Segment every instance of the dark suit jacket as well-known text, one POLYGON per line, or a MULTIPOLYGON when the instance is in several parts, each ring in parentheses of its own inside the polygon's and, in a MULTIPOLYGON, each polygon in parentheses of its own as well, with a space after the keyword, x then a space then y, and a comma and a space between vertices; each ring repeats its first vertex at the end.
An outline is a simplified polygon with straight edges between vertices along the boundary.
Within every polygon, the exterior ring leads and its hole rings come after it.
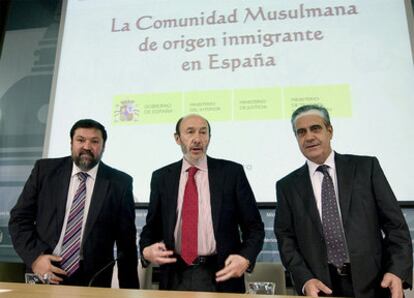
MULTIPOLYGON (((138 288, 136 233, 134 204, 132 190, 132 178, 128 175, 110 167, 100 162, 92 196, 83 238, 82 248, 84 267, 86 274, 86 286, 93 275, 114 259, 114 244, 116 242, 119 259, 118 264, 119 270, 118 274, 120 287, 138 288)), ((70 178, 73 163, 71 157, 54 159, 45 159, 37 161, 19 199, 10 214, 9 229, 15 249, 26 265, 30 268, 34 260, 41 254, 50 254, 57 244, 61 233, 63 224, 70 178)), ((112 268, 109 268, 97 277, 93 285, 96 286, 111 287, 112 268)))
MULTIPOLYGON (((246 258, 254 265, 256 258, 262 247, 264 238, 264 226, 257 207, 254 196, 242 166, 230 161, 215 159, 208 157, 207 162, 213 227, 218 257, 217 270, 223 268, 225 259, 231 254, 239 254, 246 258), (239 228, 241 232, 240 237, 239 228)), ((174 230, 177 219, 177 201, 182 160, 155 171, 152 176, 150 200, 146 223, 140 236, 140 250, 156 242, 164 241, 168 249, 174 250, 175 245, 174 236, 174 230)), ((244 283, 243 278, 234 278, 218 284, 218 290, 224 292, 244 292, 244 283)), ((160 289, 171 289, 169 271, 174 269, 171 265, 161 265, 160 289)))
MULTIPOLYGON (((392 272, 401 278, 406 286, 411 286, 412 278, 412 245, 408 228, 394 195, 386 179, 377 159, 373 157, 342 155, 336 153, 335 157, 340 207, 348 247, 351 266, 353 284, 356 297, 371 298, 383 297, 386 291, 380 290, 380 283, 385 272, 392 272)), ((327 263, 327 255, 320 218, 316 205, 307 164, 277 182, 276 187, 278 204, 275 220, 275 231, 283 264, 292 275, 296 289, 300 295, 305 282, 313 277, 319 279, 329 287, 331 286, 327 263)))

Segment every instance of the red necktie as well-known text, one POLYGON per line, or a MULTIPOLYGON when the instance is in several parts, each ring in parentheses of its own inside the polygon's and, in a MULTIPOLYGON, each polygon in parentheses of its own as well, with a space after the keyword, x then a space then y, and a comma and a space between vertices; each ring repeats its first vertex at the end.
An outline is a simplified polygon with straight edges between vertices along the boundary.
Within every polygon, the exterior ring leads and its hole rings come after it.
POLYGON ((183 200, 181 220, 182 220, 181 235, 181 255, 183 260, 190 266, 198 255, 198 193, 196 183, 194 178, 195 174, 198 170, 195 166, 188 169, 188 179, 185 188, 184 196, 183 200))

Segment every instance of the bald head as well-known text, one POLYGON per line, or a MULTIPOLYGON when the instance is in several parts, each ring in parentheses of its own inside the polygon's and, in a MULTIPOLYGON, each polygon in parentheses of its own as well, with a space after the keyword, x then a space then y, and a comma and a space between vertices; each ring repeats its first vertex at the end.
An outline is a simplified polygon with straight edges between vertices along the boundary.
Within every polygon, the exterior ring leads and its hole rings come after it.
POLYGON ((205 158, 207 151, 210 139, 210 126, 207 120, 201 116, 196 114, 192 114, 184 117, 180 119, 177 123, 176 127, 176 131, 174 135, 176 143, 180 146, 183 153, 184 157, 191 165, 195 166, 205 158))
POLYGON ((211 128, 209 123, 208 120, 201 116, 197 114, 190 114, 183 117, 182 117, 177 121, 175 129, 175 135, 180 136, 181 132, 181 125, 184 119, 185 120, 186 120, 190 118, 199 118, 205 121, 207 125, 208 129, 208 133, 210 137, 211 135, 211 128))

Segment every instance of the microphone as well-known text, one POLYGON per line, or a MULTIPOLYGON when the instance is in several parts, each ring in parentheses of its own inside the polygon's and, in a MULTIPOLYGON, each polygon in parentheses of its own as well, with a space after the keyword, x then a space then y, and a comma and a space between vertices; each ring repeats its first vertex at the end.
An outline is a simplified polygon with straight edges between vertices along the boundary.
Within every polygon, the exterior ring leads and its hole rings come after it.
POLYGON ((88 284, 88 287, 91 287, 96 278, 109 267, 114 265, 115 263, 121 259, 122 259, 123 255, 122 252, 120 252, 115 259, 110 262, 103 267, 93 275, 88 284))

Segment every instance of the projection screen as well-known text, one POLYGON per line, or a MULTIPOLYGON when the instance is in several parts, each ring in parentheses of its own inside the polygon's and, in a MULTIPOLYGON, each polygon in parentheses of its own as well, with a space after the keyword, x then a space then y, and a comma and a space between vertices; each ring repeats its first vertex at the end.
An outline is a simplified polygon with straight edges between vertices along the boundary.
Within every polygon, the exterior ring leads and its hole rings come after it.
POLYGON ((324 104, 331 113, 334 130, 333 147, 337 152, 377 156, 399 201, 414 200, 411 170, 414 166, 411 120, 414 109, 414 75, 412 41, 412 8, 410 2, 401 0, 253 1, 77 0, 67 0, 64 5, 45 148, 45 158, 70 155, 69 129, 80 118, 92 118, 105 125, 109 136, 102 161, 130 174, 134 179, 134 194, 137 202, 148 202, 150 177, 153 170, 183 158, 173 136, 176 121, 182 116, 191 113, 201 114, 211 122, 212 135, 208 154, 213 157, 229 159, 243 164, 258 202, 275 202, 275 182, 303 164, 305 160, 298 148, 290 123, 291 112, 300 105, 310 103, 324 104))

